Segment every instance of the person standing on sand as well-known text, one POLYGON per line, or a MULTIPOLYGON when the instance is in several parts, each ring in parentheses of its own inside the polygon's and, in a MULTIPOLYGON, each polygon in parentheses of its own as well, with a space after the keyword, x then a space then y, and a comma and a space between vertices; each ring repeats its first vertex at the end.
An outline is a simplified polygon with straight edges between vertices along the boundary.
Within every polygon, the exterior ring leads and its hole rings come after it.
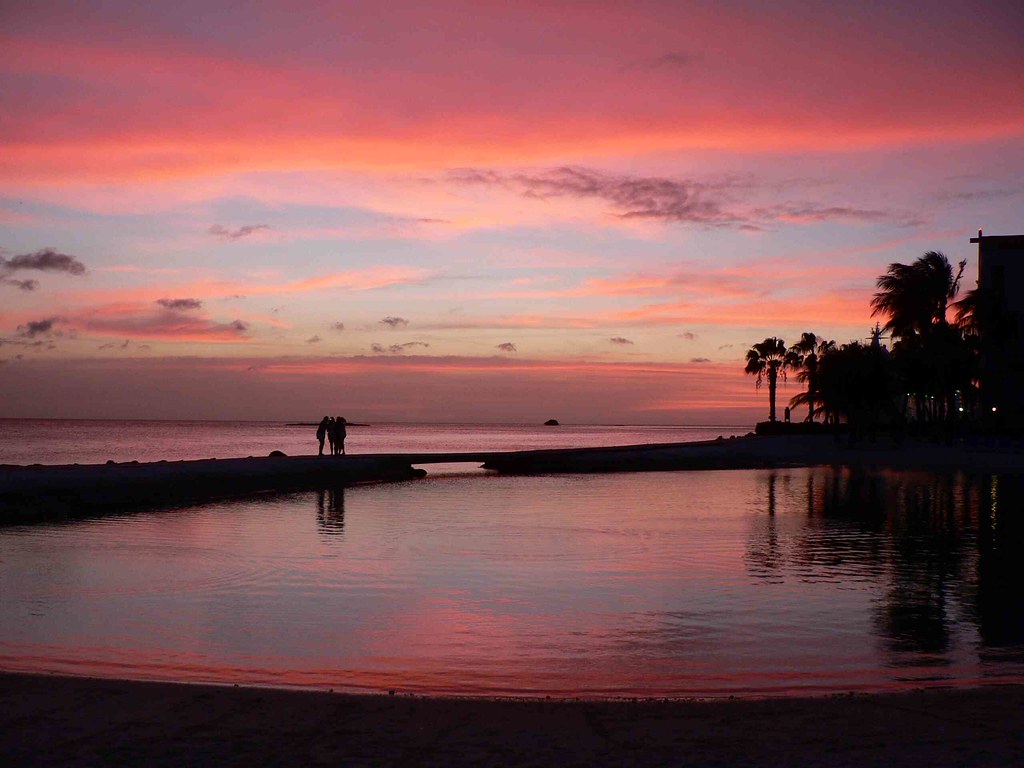
POLYGON ((330 455, 335 455, 335 432, 334 419, 330 417, 325 417, 325 429, 328 442, 330 455))
POLYGON ((328 429, 330 421, 329 417, 325 416, 318 425, 316 435, 319 445, 319 456, 323 455, 325 439, 328 429))
POLYGON ((334 455, 345 455, 345 449, 344 444, 347 434, 346 425, 346 421, 343 417, 337 416, 334 421, 333 441, 334 443, 334 455))

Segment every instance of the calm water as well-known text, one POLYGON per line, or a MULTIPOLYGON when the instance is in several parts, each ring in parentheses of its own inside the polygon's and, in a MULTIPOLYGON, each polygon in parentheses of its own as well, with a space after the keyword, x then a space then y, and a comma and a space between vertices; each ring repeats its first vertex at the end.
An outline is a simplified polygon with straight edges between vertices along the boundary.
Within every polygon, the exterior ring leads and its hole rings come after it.
POLYGON ((441 476, 405 483, 287 495, 111 518, 0 529, 0 668, 143 678, 444 694, 639 696, 794 694, 1018 681, 1024 677, 1024 478, 796 469, 521 478, 441 476))
MULTIPOLYGON (((315 427, 268 422, 33 420, 0 419, 0 464, 92 464, 110 461, 148 461, 265 456, 275 449, 293 455, 316 454, 315 427)), ((515 450, 698 441, 746 433, 749 428, 733 426, 689 427, 584 426, 545 427, 541 425, 375 424, 364 426, 349 425, 346 448, 349 453, 429 452, 515 450)))

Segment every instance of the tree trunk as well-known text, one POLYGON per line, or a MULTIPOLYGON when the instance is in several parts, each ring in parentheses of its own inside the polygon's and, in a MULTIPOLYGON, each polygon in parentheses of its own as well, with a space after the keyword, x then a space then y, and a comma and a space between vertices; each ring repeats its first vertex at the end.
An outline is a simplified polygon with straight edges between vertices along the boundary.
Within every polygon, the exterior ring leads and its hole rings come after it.
POLYGON ((815 402, 814 395, 816 386, 815 377, 812 372, 812 375, 808 377, 808 412, 806 421, 812 423, 814 422, 814 416, 815 402))
POLYGON ((816 380, 817 376, 817 356, 812 354, 811 359, 808 364, 807 370, 808 374, 807 378, 808 410, 806 421, 812 423, 814 422, 814 417, 815 395, 817 384, 816 380))
POLYGON ((777 378, 778 372, 776 366, 770 366, 768 373, 769 392, 770 402, 770 422, 776 422, 776 400, 777 378))

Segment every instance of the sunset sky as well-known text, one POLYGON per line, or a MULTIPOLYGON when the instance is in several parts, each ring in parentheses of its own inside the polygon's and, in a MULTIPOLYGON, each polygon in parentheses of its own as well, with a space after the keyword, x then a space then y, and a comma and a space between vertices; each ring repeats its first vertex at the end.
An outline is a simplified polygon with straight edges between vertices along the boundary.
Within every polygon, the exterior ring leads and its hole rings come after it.
MULTIPOLYGON (((767 398, 742 371, 745 349, 769 335, 792 341, 808 330, 843 343, 868 336, 874 279, 893 261, 909 262, 928 249, 969 261, 965 286, 977 279, 974 234, 1021 234, 1024 226, 1024 5, 1018 1, 918 3, 750 2, 261 2, 3 2, 0 12, 0 416, 313 419, 342 412, 351 420, 745 424, 767 417, 767 398)), ((791 381, 781 400, 800 391, 791 381)))

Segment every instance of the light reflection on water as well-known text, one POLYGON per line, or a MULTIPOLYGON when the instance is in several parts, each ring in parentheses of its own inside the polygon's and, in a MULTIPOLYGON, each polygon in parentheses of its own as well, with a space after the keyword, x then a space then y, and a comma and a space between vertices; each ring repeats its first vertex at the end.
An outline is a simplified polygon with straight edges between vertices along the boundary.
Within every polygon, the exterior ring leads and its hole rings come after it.
POLYGON ((1018 680, 1024 670, 1022 478, 797 469, 534 477, 439 477, 407 483, 318 491, 104 519, 0 529, 0 667, 128 677, 436 693, 658 696, 828 692, 1018 680))

